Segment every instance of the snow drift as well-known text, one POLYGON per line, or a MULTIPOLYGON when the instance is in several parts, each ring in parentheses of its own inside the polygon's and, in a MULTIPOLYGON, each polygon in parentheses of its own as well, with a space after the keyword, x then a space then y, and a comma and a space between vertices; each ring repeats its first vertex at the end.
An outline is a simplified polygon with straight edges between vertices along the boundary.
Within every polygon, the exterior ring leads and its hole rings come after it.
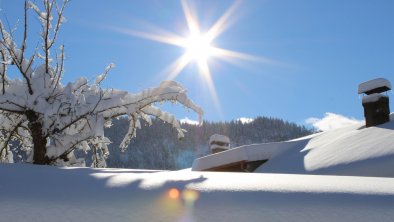
POLYGON ((37 221, 41 222, 52 221, 117 222, 126 221, 292 221, 392 221, 394 214, 394 178, 300 175, 225 173, 178 171, 157 171, 79 168, 58 168, 45 166, 14 164, 0 164, 0 221, 37 221))

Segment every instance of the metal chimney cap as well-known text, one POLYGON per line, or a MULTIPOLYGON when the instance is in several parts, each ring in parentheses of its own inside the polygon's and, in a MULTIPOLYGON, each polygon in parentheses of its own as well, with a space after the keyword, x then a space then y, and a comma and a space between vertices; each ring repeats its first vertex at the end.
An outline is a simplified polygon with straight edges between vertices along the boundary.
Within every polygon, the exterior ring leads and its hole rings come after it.
POLYGON ((391 90, 391 85, 390 81, 384 78, 375 78, 377 79, 370 80, 359 84, 358 89, 358 94, 360 94, 364 93, 368 95, 375 93, 379 93, 391 90))

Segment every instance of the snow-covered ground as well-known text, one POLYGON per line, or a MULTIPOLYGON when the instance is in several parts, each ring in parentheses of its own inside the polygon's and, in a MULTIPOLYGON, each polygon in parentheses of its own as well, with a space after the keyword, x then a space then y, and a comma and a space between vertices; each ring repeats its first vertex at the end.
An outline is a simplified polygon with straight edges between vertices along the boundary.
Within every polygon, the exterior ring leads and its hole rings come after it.
POLYGON ((232 158, 240 157, 249 160, 269 158, 268 162, 257 169, 258 173, 199 172, 188 169, 177 171, 160 171, 117 169, 63 168, 25 164, 0 164, 0 222, 19 221, 39 222, 54 221, 112 222, 129 221, 297 221, 303 222, 328 221, 394 221, 394 120, 379 126, 366 128, 359 124, 286 142, 250 145, 211 155, 199 164, 223 164, 232 158), (332 174, 330 175, 305 175, 307 174, 332 174))
POLYGON ((116 222, 121 221, 304 221, 394 221, 394 178, 390 178, 277 174, 193 172, 189 170, 175 171, 155 171, 116 169, 66 168, 17 164, 0 164, 0 221, 37 221, 41 222, 50 221, 116 222))

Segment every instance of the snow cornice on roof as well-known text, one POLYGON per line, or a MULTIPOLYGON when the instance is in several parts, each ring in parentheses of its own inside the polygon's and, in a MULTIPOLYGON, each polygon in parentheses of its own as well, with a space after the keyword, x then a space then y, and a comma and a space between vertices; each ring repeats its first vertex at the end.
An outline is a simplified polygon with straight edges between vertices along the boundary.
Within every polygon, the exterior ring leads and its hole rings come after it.
POLYGON ((298 141, 274 142, 275 143, 256 144, 243 146, 218 153, 202 157, 195 160, 192 167, 192 171, 227 171, 227 169, 232 169, 228 171, 233 171, 234 167, 238 169, 237 172, 242 171, 243 167, 245 172, 249 166, 247 165, 254 165, 258 163, 257 160, 261 164, 270 159, 292 147, 296 146, 301 143, 304 143, 304 140, 296 140, 298 141))

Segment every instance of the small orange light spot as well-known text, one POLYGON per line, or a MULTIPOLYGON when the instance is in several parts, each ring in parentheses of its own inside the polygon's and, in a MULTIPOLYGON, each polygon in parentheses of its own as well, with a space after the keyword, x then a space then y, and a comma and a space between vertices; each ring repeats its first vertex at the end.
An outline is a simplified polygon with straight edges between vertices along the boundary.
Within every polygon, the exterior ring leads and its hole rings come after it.
POLYGON ((172 199, 178 199, 180 195, 180 192, 175 188, 173 188, 169 190, 168 193, 169 197, 172 199))

